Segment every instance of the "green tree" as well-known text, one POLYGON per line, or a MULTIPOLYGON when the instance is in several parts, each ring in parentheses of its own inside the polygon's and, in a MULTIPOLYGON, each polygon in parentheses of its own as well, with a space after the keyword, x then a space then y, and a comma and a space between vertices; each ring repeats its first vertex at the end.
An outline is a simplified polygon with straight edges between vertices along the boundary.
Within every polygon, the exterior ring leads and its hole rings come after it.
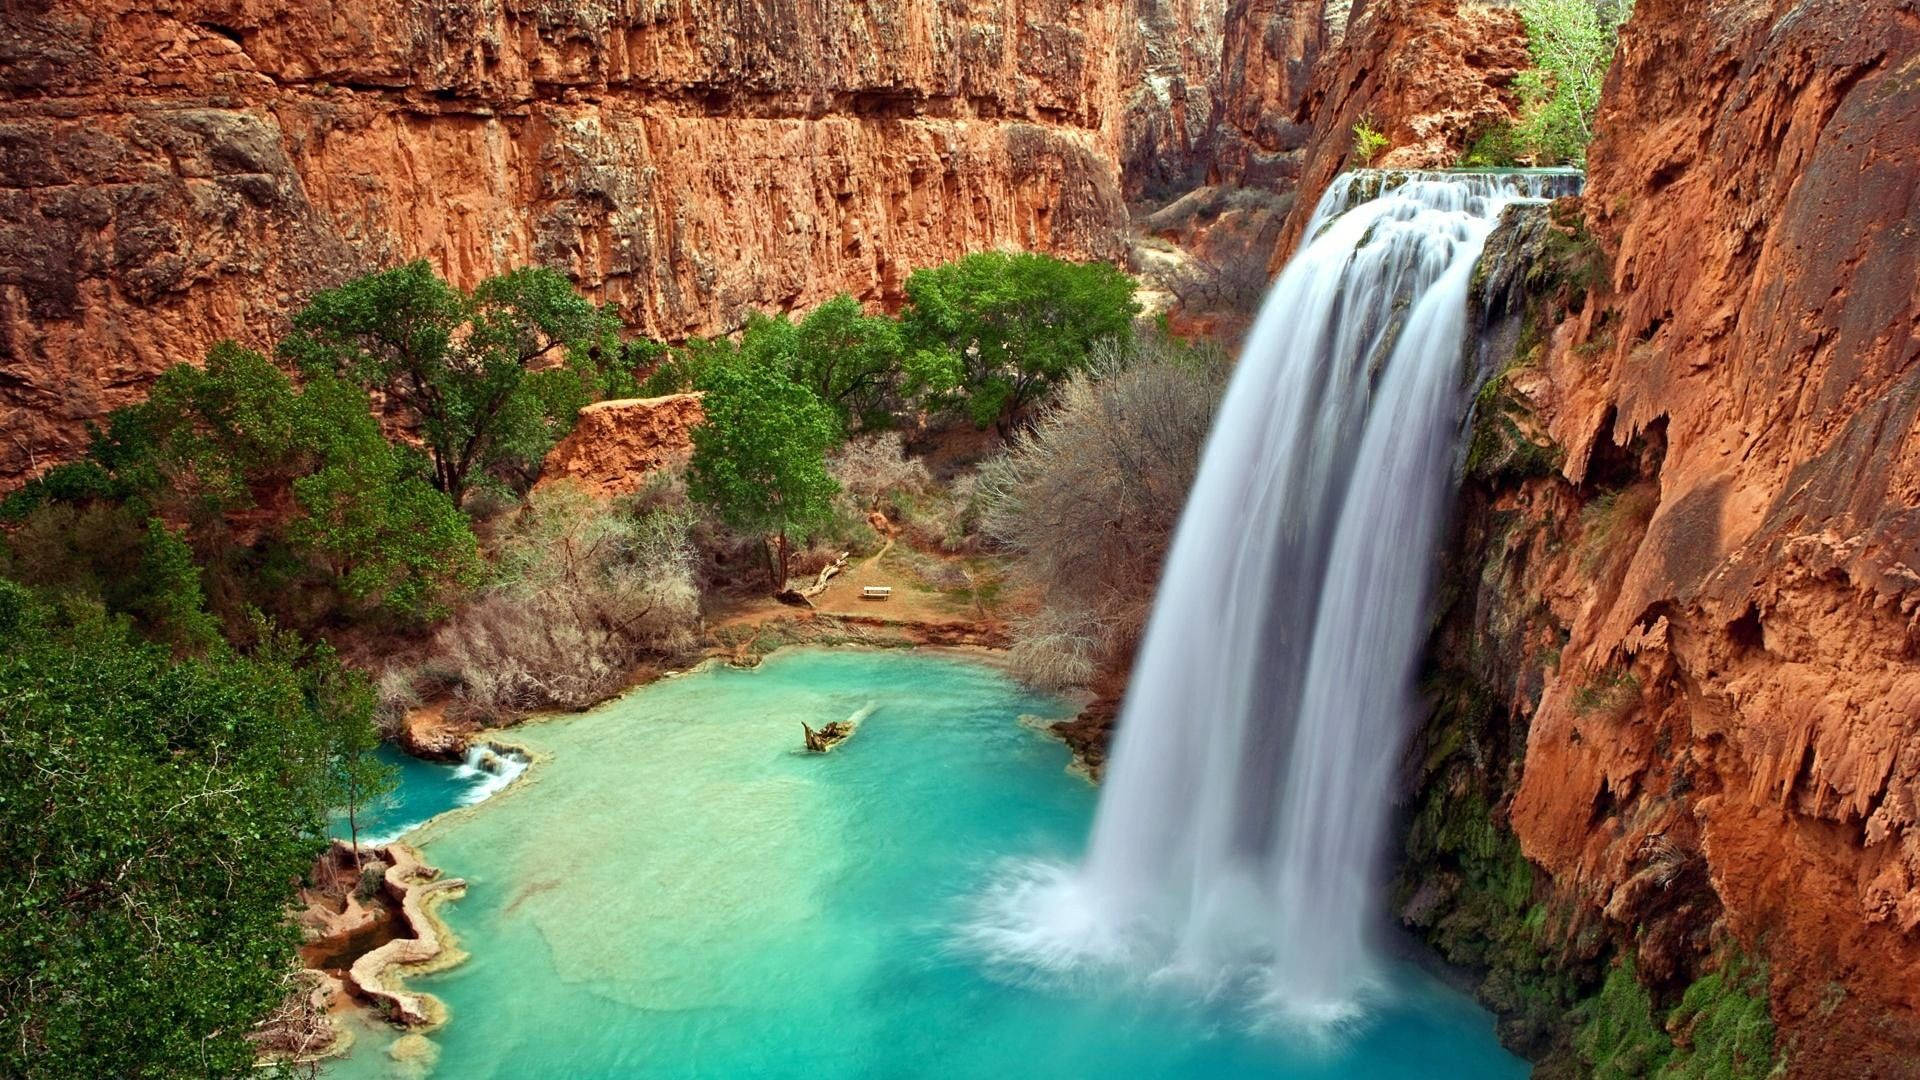
POLYGON ((413 454, 387 440, 372 415, 366 393, 325 372, 314 373, 300 390, 262 355, 224 342, 211 350, 204 369, 181 364, 161 375, 136 426, 151 449, 154 475, 165 479, 163 497, 189 499, 201 514, 249 510, 288 491, 299 512, 286 517, 284 536, 300 556, 323 564, 349 600, 417 619, 437 618, 460 591, 477 580, 481 564, 472 531, 448 497, 435 490, 412 464, 413 454))
POLYGON ((142 634, 182 652, 201 652, 219 640, 219 624, 206 610, 200 570, 182 537, 139 507, 108 501, 80 503, 55 502, 33 508, 0 545, 0 574, 66 595, 98 599, 109 611, 129 616, 142 634))
POLYGON ((294 331, 281 345, 281 353, 308 374, 333 373, 397 406, 417 430, 433 462, 434 483, 460 506, 477 469, 514 468, 528 474, 556 439, 571 427, 578 409, 608 392, 630 388, 631 373, 622 369, 628 353, 619 340, 617 318, 581 297, 563 276, 543 268, 524 268, 487 280, 468 295, 441 280, 422 260, 320 293, 293 319, 294 331))
MULTIPOLYGON (((187 586, 188 550, 170 533, 147 526, 150 514, 186 522, 201 560, 224 563, 235 545, 232 522, 243 519, 263 533, 259 547, 283 546, 294 564, 318 566, 350 602, 409 618, 432 619, 478 577, 481 565, 471 528, 449 499, 426 480, 417 453, 392 444, 379 429, 364 392, 322 372, 298 388, 264 356, 228 342, 212 347, 204 367, 180 364, 160 375, 147 401, 115 412, 91 451, 94 479, 62 489, 97 497, 76 505, 44 505, 52 495, 42 489, 11 543, 22 580, 100 595, 112 610, 134 614, 150 634, 169 603, 179 610, 187 586)), ((179 615, 172 620, 183 632, 206 636, 179 615)), ((256 602, 272 608, 273 595, 249 597, 237 606, 256 602)), ((190 605, 198 606, 199 586, 194 581, 190 605)))
POLYGON ((345 734, 371 729, 364 701, 334 692, 352 681, 329 657, 306 653, 281 636, 250 657, 219 648, 202 657, 178 659, 96 608, 69 602, 60 611, 17 584, 0 585, 0 795, 0 986, 0 1075, 19 1077, 242 1077, 253 1073, 254 1052, 246 1034, 286 999, 298 933, 288 915, 289 888, 324 846, 326 815, 340 799, 335 762, 345 734))
POLYGON ((1105 263, 1075 264, 1039 254, 986 252, 911 274, 905 286, 911 304, 902 315, 907 337, 915 352, 907 362, 909 383, 927 392, 932 404, 958 407, 981 429, 992 423, 1006 434, 1029 406, 1049 395, 1056 386, 1091 363, 1096 345, 1124 340, 1140 307, 1134 298, 1135 283, 1130 276, 1105 263))
POLYGON ((811 392, 771 365, 740 361, 714 367, 703 378, 705 421, 692 431, 694 447, 689 473, 689 492, 732 528, 770 538, 768 572, 773 590, 784 588, 790 552, 790 534, 806 531, 830 519, 837 486, 825 470, 825 452, 838 441, 840 432, 834 413, 811 392))
POLYGON ((1520 120, 1482 133, 1464 159, 1466 165, 1501 166, 1523 163, 1539 165, 1583 165, 1595 132, 1594 121, 1606 75, 1616 50, 1619 29, 1632 12, 1632 0, 1519 0, 1518 7, 1527 28, 1533 67, 1516 78, 1515 87, 1520 99, 1520 120))
POLYGON ((905 348, 899 322, 884 316, 867 315, 852 296, 842 293, 813 310, 797 326, 789 375, 839 414, 844 430, 850 433, 888 426, 902 385, 905 348))

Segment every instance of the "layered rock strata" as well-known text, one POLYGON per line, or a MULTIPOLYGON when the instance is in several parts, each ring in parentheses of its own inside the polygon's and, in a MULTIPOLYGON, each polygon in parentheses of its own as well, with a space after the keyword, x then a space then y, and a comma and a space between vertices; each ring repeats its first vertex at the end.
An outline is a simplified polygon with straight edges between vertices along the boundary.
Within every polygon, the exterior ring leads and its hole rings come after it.
POLYGON ((1460 630, 1436 653, 1441 732, 1471 713, 1475 768, 1434 772, 1427 791, 1484 789, 1478 827, 1510 828, 1521 854, 1545 871, 1566 954, 1577 967, 1614 939, 1656 999, 1667 1003, 1735 946, 1768 965, 1767 996, 1793 1076, 1920 1076, 1920 643, 1920 231, 1920 13, 1912 2, 1707 4, 1696 0, 1640 0, 1607 87, 1585 199, 1556 205, 1551 227, 1532 238, 1524 314, 1505 351, 1511 365, 1482 398, 1456 587, 1480 597, 1451 617, 1460 630))
MULTIPOLYGON (((663 5, 645 0, 475 0, 309 6, 262 0, 181 0, 156 7, 123 0, 29 0, 12 6, 0 36, 0 482, 14 482, 78 451, 87 421, 138 396, 157 372, 225 336, 263 347, 310 291, 409 257, 426 257, 459 285, 529 262, 564 269, 592 296, 616 303, 637 330, 665 339, 732 328, 747 309, 807 306, 842 290, 883 304, 896 299, 907 272, 976 249, 1010 246, 1096 259, 1123 254, 1122 154, 1147 163, 1205 123, 1209 94, 1171 89, 1187 80, 1210 86, 1206 48, 1151 49, 1131 6, 1028 0, 982 9, 904 0, 838 4, 663 5)), ((1171 23, 1206 18, 1198 3, 1164 6, 1171 23)))

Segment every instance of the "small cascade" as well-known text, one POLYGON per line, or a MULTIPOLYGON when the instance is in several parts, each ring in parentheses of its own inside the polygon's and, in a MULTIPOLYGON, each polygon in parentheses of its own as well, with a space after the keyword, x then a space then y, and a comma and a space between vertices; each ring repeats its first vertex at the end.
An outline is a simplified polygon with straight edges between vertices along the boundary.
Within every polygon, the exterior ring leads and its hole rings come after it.
POLYGON ((1172 548, 1123 710, 1085 863, 1017 875, 993 896, 975 936, 1000 957, 1055 971, 1096 962, 1196 982, 1209 992, 1253 993, 1288 1015, 1319 1022, 1351 1016, 1382 982, 1370 935, 1380 915, 1380 862, 1411 705, 1414 664, 1428 628, 1428 595, 1473 389, 1462 358, 1473 269, 1505 206, 1579 192, 1580 174, 1561 171, 1478 173, 1365 172, 1343 175, 1318 205, 1303 246, 1270 290, 1223 403, 1172 548))
POLYGON ((527 757, 517 751, 503 750, 484 744, 475 744, 468 747, 459 766, 454 769, 454 777, 470 786, 458 797, 460 806, 474 805, 484 801, 509 785, 523 773, 530 763, 527 757))

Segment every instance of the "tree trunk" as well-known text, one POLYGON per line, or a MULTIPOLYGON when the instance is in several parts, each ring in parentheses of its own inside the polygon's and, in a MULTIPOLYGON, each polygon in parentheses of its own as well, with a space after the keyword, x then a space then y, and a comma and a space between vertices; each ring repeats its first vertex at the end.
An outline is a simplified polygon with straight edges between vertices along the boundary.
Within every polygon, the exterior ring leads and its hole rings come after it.
POLYGON ((771 594, 777 594, 785 590, 790 553, 787 539, 783 530, 769 537, 766 544, 770 589, 771 594))

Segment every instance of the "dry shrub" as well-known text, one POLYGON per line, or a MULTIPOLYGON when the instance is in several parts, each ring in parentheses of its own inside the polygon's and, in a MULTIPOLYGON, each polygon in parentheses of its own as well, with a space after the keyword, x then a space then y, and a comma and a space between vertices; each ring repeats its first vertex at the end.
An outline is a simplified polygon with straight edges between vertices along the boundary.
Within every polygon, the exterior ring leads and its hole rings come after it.
POLYGON ((444 626, 435 640, 439 658, 457 672, 456 702, 488 719, 508 718, 541 708, 585 708, 624 688, 635 666, 648 655, 674 655, 690 647, 699 614, 689 518, 667 507, 602 503, 569 484, 536 489, 524 510, 503 529, 497 556, 498 580, 444 626))
POLYGON ((1104 666, 1124 664, 1144 627, 1163 560, 1194 476, 1229 369, 1219 352, 1151 337, 1103 357, 1094 370, 1070 380, 1046 415, 981 474, 984 533, 1012 555, 1014 574, 1040 588, 1043 600, 1039 613, 1016 622, 1013 660, 1024 677, 1040 686, 1083 684, 1104 666))
POLYGON ((418 674, 414 669, 391 667, 381 673, 375 683, 376 695, 375 721, 383 737, 390 740, 397 739, 404 728, 407 715, 423 703, 418 674))
POLYGON ((931 477, 923 462, 906 456, 903 438, 898 432, 889 431, 849 440, 828 458, 828 472, 840 487, 840 497, 848 501, 862 515, 881 505, 884 499, 902 493, 911 495, 925 492, 931 485, 931 477))
POLYGON ((951 554, 969 554, 979 550, 983 505, 981 501, 978 474, 966 473, 958 476, 944 488, 918 494, 899 492, 891 499, 892 515, 913 545, 925 549, 935 549, 951 554))

